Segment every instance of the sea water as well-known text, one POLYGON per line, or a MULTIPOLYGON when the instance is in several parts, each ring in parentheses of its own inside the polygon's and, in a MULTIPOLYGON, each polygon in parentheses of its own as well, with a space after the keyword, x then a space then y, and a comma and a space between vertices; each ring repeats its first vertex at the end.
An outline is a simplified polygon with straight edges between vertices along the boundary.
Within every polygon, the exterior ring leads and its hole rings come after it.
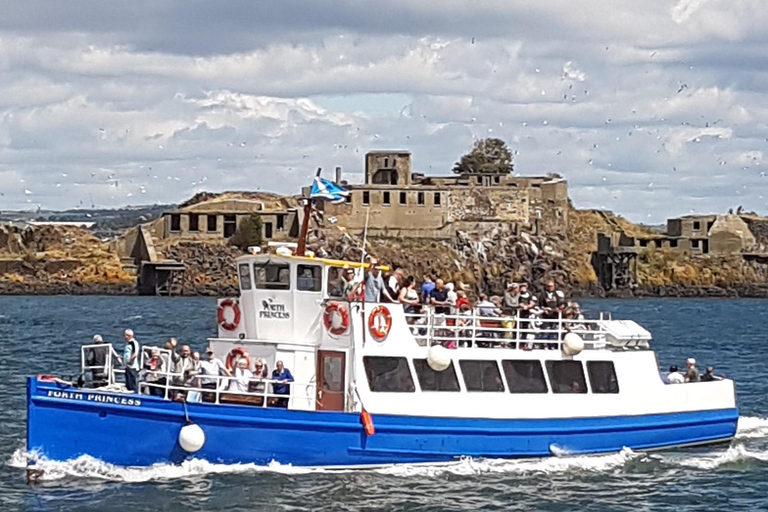
POLYGON ((583 300, 582 309, 612 311, 617 318, 633 318, 654 333, 654 346, 663 369, 673 364, 683 367, 686 357, 695 357, 702 367, 714 365, 717 373, 736 379, 741 416, 736 440, 731 445, 647 453, 628 450, 597 456, 570 456, 516 461, 469 459, 429 466, 400 465, 370 470, 329 471, 279 465, 221 465, 193 459, 178 466, 158 465, 148 468, 122 468, 85 456, 69 462, 40 461, 44 474, 35 486, 25 483, 25 375, 43 373, 77 374, 80 346, 97 333, 122 348, 122 330, 132 327, 141 343, 160 344, 173 335, 196 350, 204 349, 206 338, 215 335, 215 300, 204 298, 82 297, 0 297, 0 462, 0 510, 180 510, 358 510, 393 509, 422 510, 768 510, 768 341, 767 300, 583 300))

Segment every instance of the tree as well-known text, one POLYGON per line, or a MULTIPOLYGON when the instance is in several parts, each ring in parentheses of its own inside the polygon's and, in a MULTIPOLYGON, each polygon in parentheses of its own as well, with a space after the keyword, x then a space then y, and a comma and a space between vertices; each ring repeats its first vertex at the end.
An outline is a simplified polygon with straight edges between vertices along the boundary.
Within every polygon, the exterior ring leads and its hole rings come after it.
POLYGON ((253 213, 241 222, 236 232, 230 240, 230 244, 239 247, 242 251, 247 251, 250 246, 261 246, 262 242, 262 231, 263 223, 260 215, 253 213))
POLYGON ((459 174, 476 174, 480 173, 509 174, 513 172, 512 153, 503 140, 496 138, 489 138, 476 141, 471 151, 461 157, 460 161, 455 164, 453 172, 459 174))

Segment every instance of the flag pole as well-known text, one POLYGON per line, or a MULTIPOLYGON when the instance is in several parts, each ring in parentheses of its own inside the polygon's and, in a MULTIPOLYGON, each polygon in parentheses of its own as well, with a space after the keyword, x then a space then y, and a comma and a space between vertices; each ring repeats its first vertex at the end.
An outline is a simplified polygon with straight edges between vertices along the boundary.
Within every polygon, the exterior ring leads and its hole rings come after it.
MULTIPOLYGON (((305 256, 306 250, 306 246, 309 224, 312 208, 312 199, 309 197, 305 198, 304 211, 304 216, 300 232, 296 254, 298 256, 305 256)), ((318 167, 316 174, 316 178, 320 176, 322 168, 318 167)))

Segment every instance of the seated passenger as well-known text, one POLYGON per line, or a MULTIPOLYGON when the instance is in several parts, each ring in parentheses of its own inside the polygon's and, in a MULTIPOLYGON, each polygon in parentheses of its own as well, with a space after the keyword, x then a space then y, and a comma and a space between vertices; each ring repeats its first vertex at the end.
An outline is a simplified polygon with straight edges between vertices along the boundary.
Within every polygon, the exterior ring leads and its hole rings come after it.
MULTIPOLYGON (((290 389, 291 387, 289 383, 295 381, 290 371, 286 367, 285 369, 282 361, 276 361, 276 368, 272 373, 272 379, 276 381, 273 385, 273 393, 277 395, 290 395, 290 389)), ((277 407, 288 408, 289 397, 280 397, 273 399, 273 404, 277 407)))
MULTIPOLYGON (((404 310, 406 314, 417 314, 420 310, 419 297, 416 288, 415 280, 413 276, 408 276, 405 280, 400 290, 398 297, 399 302, 404 305, 404 310)), ((407 318, 410 324, 412 322, 412 318, 407 318)))
POLYGON ((144 363, 145 377, 144 381, 150 386, 144 386, 150 395, 161 397, 165 397, 165 391, 164 387, 167 381, 165 374, 167 370, 165 363, 160 354, 160 349, 153 346, 150 350, 150 358, 144 363))
POLYGON ((687 358, 686 363, 687 369, 685 375, 685 382, 699 382, 699 373, 696 367, 696 360, 693 358, 687 358))
POLYGON ((712 366, 708 366, 707 368, 706 366, 706 372, 701 377, 701 382, 708 382, 722 380, 722 377, 717 377, 719 376, 714 375, 714 369, 712 366))
POLYGON ((668 374, 666 377, 666 384, 675 384, 684 383, 685 379, 681 373, 679 372, 679 368, 675 365, 671 366, 668 374))
POLYGON ((253 376, 253 373, 247 368, 248 362, 246 358, 242 357, 237 360, 237 363, 228 384, 227 391, 232 392, 244 393, 248 391, 249 383, 253 376))
POLYGON ((476 306, 478 310, 479 316, 494 317, 498 317, 497 306, 492 302, 488 300, 487 294, 483 293, 479 297, 479 301, 476 306))

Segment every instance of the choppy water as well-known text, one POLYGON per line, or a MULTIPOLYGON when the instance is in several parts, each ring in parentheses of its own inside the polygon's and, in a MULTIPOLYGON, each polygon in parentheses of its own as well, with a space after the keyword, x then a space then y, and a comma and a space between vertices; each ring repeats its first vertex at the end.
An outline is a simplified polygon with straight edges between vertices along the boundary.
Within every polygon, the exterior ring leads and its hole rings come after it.
POLYGON ((411 510, 646 510, 682 511, 697 510, 768 510, 768 343, 767 300, 654 300, 582 301, 583 307, 613 311, 618 317, 635 319, 653 332, 661 366, 680 365, 689 355, 737 380, 741 412, 737 440, 730 446, 650 453, 623 451, 615 454, 516 461, 466 460, 435 466, 398 466, 375 470, 337 471, 309 470, 287 466, 219 465, 194 460, 179 466, 160 465, 143 469, 115 467, 87 457, 65 463, 44 462, 45 478, 33 487, 26 484, 23 468, 25 417, 24 375, 76 369, 79 345, 98 332, 108 340, 120 341, 122 329, 132 327, 141 342, 156 342, 173 335, 199 349, 215 331, 214 314, 215 301, 208 299, 166 299, 127 297, 0 297, 0 365, 4 378, 0 390, 0 510, 300 510, 406 509, 411 510))

